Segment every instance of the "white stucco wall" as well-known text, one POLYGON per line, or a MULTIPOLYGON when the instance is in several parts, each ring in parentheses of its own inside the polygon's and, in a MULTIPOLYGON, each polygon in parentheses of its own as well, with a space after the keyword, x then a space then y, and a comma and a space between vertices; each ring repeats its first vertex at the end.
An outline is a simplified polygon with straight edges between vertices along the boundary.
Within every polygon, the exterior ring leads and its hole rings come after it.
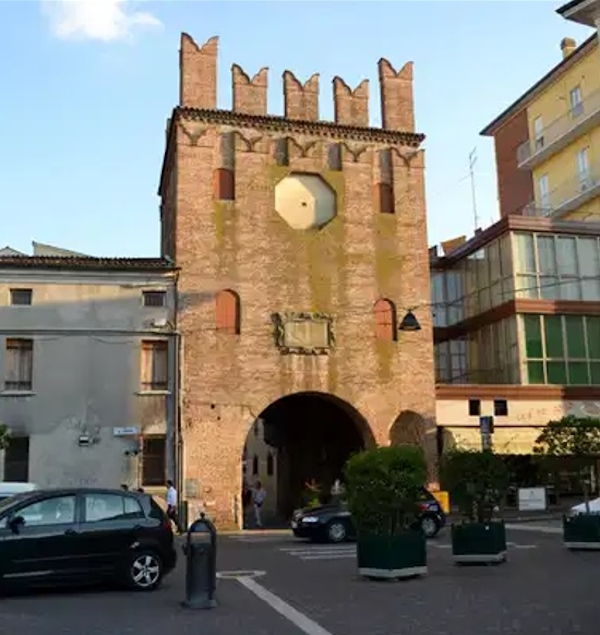
MULTIPOLYGON (((507 399, 508 415, 504 417, 494 417, 494 433, 493 437, 494 449, 497 453, 512 454, 531 454, 536 439, 543 428, 549 421, 559 419, 567 415, 600 417, 600 402, 592 401, 544 400, 514 400, 507 399)), ((446 447, 455 443, 463 447, 476 448, 481 447, 478 416, 469 416, 468 399, 438 399, 436 404, 437 416, 437 425, 445 430, 444 442, 446 447)), ((481 416, 494 415, 494 400, 481 400, 481 416)))
POLYGON ((174 288, 170 274, 107 271, 103 273, 5 269, 0 271, 0 420, 17 436, 30 436, 29 480, 43 486, 117 486, 124 481, 133 487, 138 485, 138 458, 125 456, 125 451, 139 446, 138 438, 115 437, 113 427, 139 426, 145 434, 173 434, 168 424, 173 407, 171 392, 140 393, 140 347, 142 339, 169 338, 163 329, 152 326, 154 320, 173 320, 174 288), (32 392, 20 394, 4 391, 5 341, 8 336, 34 340, 32 392), (143 307, 143 290, 167 290, 167 307, 143 307), (32 306, 10 306, 9 288, 33 289, 32 306), (78 440, 81 435, 89 435, 95 442, 87 447, 80 447, 78 440))

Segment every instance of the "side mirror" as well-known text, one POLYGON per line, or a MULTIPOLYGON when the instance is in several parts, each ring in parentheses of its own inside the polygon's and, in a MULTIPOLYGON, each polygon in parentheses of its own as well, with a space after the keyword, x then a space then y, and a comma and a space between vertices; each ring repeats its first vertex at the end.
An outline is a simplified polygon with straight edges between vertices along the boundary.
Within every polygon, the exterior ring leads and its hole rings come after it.
POLYGON ((18 534, 23 526, 25 525, 25 519, 21 516, 15 516, 10 520, 9 525, 10 528, 13 533, 18 534))

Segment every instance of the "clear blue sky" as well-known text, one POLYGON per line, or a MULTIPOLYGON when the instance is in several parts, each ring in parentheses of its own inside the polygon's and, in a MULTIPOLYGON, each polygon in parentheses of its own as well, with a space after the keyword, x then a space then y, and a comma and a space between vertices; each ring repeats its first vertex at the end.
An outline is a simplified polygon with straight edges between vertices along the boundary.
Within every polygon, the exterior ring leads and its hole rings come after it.
POLYGON ((384 55, 398 68, 407 60, 414 60, 417 128, 426 134, 429 232, 431 244, 473 229, 470 183, 468 177, 468 153, 477 146, 476 184, 478 209, 484 226, 498 215, 492 141, 478 136, 479 130, 560 59, 559 39, 568 35, 582 42, 591 32, 561 19, 555 12, 558 3, 544 0, 528 1, 308 2, 211 2, 182 0, 131 2, 125 0, 59 1, 0 1, 0 140, 2 233, 0 244, 28 251, 33 239, 96 255, 154 255, 159 253, 158 199, 156 192, 164 145, 165 121, 178 98, 178 52, 180 32, 186 30, 201 44, 212 35, 220 35, 219 107, 230 108, 230 67, 235 61, 252 74, 265 65, 270 66, 269 111, 282 114, 281 73, 287 68, 304 80, 315 71, 321 73, 321 109, 323 118, 332 118, 331 80, 337 73, 353 86, 367 76, 371 81, 372 125, 379 125, 376 61, 384 55))

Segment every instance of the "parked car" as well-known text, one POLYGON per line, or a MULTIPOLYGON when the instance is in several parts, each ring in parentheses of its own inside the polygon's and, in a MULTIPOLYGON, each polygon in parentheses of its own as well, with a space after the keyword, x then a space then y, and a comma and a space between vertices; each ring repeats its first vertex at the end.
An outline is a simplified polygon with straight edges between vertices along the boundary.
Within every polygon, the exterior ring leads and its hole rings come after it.
POLYGON ((6 499, 21 493, 30 492, 38 489, 37 485, 33 483, 17 482, 0 482, 0 502, 6 499))
MULTIPOLYGON (((314 508, 299 509, 294 512, 291 524, 295 537, 324 542, 339 543, 356 539, 356 532, 350 512, 344 502, 329 504, 314 508)), ((423 488, 420 511, 417 521, 428 538, 436 536, 446 523, 446 515, 437 499, 427 490, 423 488)))
POLYGON ((600 498, 596 498, 588 501, 588 506, 587 508, 585 502, 576 505, 570 508, 570 515, 575 515, 584 514, 588 513, 587 509, 589 508, 589 514, 600 514, 600 498))
POLYGON ((176 565, 176 554, 171 524, 165 513, 151 497, 139 492, 106 489, 75 489, 40 490, 21 493, 0 502, 0 588, 109 580, 125 584, 131 589, 145 591, 156 589, 164 578, 176 565))

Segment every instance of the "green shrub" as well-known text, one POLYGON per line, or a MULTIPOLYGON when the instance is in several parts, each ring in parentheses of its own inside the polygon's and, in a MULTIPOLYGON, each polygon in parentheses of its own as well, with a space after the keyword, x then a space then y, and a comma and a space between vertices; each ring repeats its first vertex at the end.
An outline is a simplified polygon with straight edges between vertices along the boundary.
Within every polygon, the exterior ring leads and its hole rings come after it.
POLYGON ((0 451, 7 448, 10 440, 10 431, 6 425, 0 423, 0 451))
POLYGON ((349 459, 345 467, 345 476, 347 500, 358 532, 387 536, 396 535, 410 527, 418 513, 418 502, 427 478, 427 467, 424 453, 420 447, 409 445, 382 447, 359 453, 349 459))
POLYGON ((508 468, 501 456, 495 454, 489 450, 480 451, 474 450, 454 449, 443 455, 440 468, 440 474, 443 487, 449 491, 452 500, 456 503, 463 518, 470 522, 485 522, 491 520, 495 507, 499 505, 504 496, 509 485, 510 476, 508 468))

